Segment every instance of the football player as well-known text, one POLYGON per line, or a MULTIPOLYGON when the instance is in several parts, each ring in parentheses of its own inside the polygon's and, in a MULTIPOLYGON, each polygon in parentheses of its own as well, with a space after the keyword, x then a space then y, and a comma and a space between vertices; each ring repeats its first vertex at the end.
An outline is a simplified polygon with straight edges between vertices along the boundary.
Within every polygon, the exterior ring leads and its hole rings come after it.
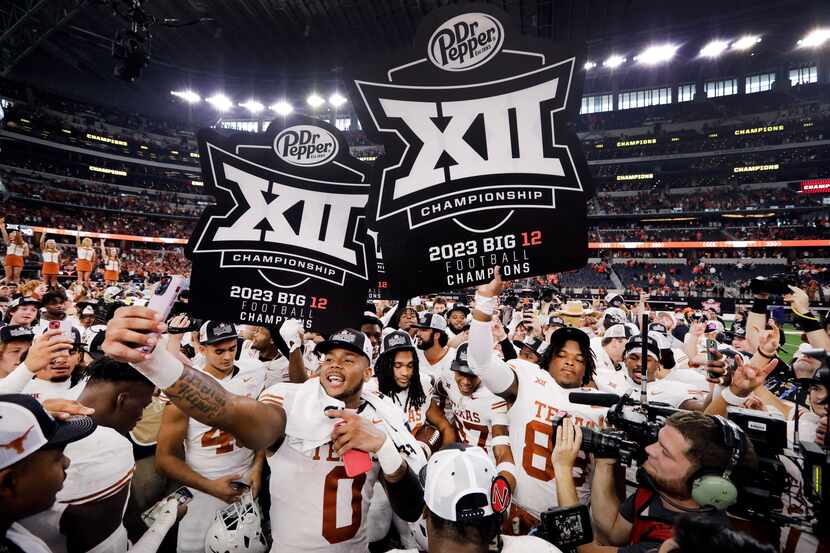
MULTIPOLYGON (((259 491, 264 455, 239 444, 232 435, 218 428, 191 418, 174 404, 168 404, 164 409, 156 453, 156 468, 162 474, 189 487, 194 496, 179 526, 177 549, 179 553, 203 551, 207 529, 213 521, 216 511, 237 500, 249 485, 254 493, 259 491)), ((198 346, 205 359, 204 374, 213 379, 225 390, 252 399, 257 397, 262 389, 265 373, 260 363, 250 360, 235 361, 238 333, 234 324, 216 321, 206 321, 200 328, 198 346)))

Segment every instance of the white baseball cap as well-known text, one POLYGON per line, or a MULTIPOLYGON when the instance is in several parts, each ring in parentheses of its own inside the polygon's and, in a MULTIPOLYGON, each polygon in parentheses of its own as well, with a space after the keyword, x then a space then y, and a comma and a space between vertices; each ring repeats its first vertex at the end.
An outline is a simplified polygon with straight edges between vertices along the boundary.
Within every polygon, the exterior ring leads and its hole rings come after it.
POLYGON ((509 509, 511 495, 506 480, 502 477, 497 477, 496 466, 483 448, 457 444, 435 453, 421 470, 419 476, 424 489, 424 500, 430 512, 443 519, 456 522, 462 522, 480 519, 496 513, 502 513, 509 509))
POLYGON ((0 395, 0 445, 0 470, 12 465, 43 448, 51 447, 56 448, 84 438, 95 430, 97 424, 89 417, 83 416, 73 417, 65 421, 58 421, 48 414, 39 402, 30 396, 21 394, 0 395))

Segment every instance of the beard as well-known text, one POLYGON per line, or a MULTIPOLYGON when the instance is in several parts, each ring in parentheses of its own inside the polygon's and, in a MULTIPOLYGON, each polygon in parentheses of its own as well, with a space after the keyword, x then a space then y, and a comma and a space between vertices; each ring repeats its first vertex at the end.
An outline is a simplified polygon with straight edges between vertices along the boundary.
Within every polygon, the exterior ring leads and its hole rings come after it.
POLYGON ((423 350, 425 351, 429 349, 434 345, 435 341, 434 340, 434 336, 427 341, 420 341, 417 345, 418 349, 423 350))
POLYGON ((53 376, 49 378, 49 381, 55 383, 60 383, 65 382, 71 378, 71 374, 69 374, 65 375, 53 376))

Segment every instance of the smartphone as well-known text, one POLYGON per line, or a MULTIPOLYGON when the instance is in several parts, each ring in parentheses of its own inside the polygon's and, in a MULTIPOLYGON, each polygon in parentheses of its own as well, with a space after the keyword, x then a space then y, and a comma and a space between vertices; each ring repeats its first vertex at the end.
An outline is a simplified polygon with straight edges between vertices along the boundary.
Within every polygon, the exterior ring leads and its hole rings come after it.
POLYGON ((61 330, 60 336, 70 340, 70 341, 74 341, 74 335, 71 322, 68 320, 64 320, 60 321, 48 321, 48 330, 53 330, 57 329, 61 330))
MULTIPOLYGON (((707 360, 711 362, 717 360, 718 342, 712 339, 707 339, 705 342, 706 353, 707 355, 707 360)), ((709 378, 719 378, 723 375, 711 371, 707 371, 709 378)))
MULTIPOLYGON (((170 315, 172 309, 178 299, 181 292, 189 288, 189 281, 186 277, 179 275, 162 277, 157 286, 147 306, 148 307, 161 314, 160 320, 166 321, 170 315)), ((151 353, 155 347, 145 346, 140 346, 137 350, 143 353, 151 353)))
POLYGON ((143 521, 148 528, 152 526, 169 498, 175 498, 179 505, 187 505, 193 498, 193 494, 188 488, 183 486, 178 489, 142 513, 141 517, 143 521))
POLYGON ((234 480, 230 482, 231 486, 242 492, 248 491, 252 487, 248 483, 242 480, 234 480))

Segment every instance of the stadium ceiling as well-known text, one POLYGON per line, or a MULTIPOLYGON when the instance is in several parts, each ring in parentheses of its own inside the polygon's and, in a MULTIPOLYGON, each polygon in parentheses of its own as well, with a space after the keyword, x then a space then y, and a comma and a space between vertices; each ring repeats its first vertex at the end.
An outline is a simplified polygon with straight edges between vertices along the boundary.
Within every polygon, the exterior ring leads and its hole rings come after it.
MULTIPOLYGON (((186 20, 213 18, 213 22, 175 28, 153 26, 150 64, 135 83, 118 82, 112 75, 112 43, 115 32, 125 26, 106 0, 4 0, 0 9, 0 74, 82 97, 103 97, 122 104, 146 103, 150 92, 169 103, 169 91, 187 85, 224 88, 252 94, 277 94, 276 87, 290 88, 292 83, 309 82, 325 85, 337 82, 345 65, 369 61, 370 57, 408 45, 422 16, 439 6, 454 2, 427 0, 143 0, 143 9, 155 18, 186 20)), ((656 0, 502 0, 488 3, 500 6, 513 16, 525 34, 556 40, 586 40, 591 56, 602 59, 616 47, 637 48, 653 40, 695 41, 695 54, 706 40, 729 33, 756 32, 801 32, 811 25, 828 22, 830 3, 825 0, 699 0, 692 2, 656 0)), ((125 0, 116 0, 120 6, 131 3, 125 0)))

